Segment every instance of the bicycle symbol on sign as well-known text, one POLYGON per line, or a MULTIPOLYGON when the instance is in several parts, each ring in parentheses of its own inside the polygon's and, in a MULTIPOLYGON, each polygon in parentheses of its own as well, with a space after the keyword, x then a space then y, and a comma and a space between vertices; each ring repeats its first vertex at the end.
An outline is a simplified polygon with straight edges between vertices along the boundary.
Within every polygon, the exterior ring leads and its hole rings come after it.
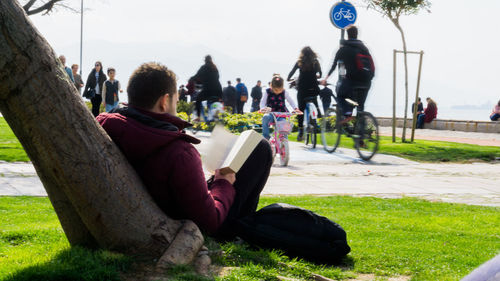
POLYGON ((334 14, 334 19, 338 21, 339 20, 343 17, 343 18, 348 20, 349 21, 354 22, 356 18, 356 15, 349 10, 350 9, 344 10, 342 7, 339 11, 334 14))

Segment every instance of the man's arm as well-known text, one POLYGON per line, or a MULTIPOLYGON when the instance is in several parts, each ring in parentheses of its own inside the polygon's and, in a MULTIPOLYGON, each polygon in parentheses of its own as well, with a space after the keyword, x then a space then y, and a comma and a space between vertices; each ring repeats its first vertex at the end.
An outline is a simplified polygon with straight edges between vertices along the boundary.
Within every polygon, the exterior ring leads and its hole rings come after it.
POLYGON ((101 92, 102 96, 102 103, 105 104, 106 104, 106 93, 107 91, 106 82, 103 83, 103 88, 101 92))
POLYGON ((192 147, 186 149, 177 156, 171 174, 170 183, 170 187, 173 191, 174 199, 182 209, 182 213, 185 214, 187 219, 191 219, 202 229, 210 233, 215 233, 225 220, 235 197, 235 190, 232 184, 228 180, 222 179, 215 179, 211 186, 210 191, 208 190, 208 186, 205 180, 201 159, 197 151, 192 147))
POLYGON ((340 48, 336 54, 336 55, 333 62, 332 66, 325 80, 327 80, 329 77, 334 71, 337 65, 341 50, 340 48))

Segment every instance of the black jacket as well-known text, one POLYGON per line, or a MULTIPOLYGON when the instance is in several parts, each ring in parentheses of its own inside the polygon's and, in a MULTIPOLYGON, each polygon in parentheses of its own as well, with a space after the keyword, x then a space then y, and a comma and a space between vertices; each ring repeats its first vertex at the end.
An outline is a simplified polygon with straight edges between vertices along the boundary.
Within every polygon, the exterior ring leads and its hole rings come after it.
POLYGON ((193 78, 194 79, 199 81, 203 85, 203 89, 197 99, 200 98, 203 100, 222 100, 222 87, 219 81, 219 73, 217 69, 209 66, 205 64, 201 67, 193 78))
POLYGON ((235 87, 231 85, 228 85, 230 86, 224 88, 223 91, 223 101, 225 105, 232 106, 236 105, 237 97, 237 92, 235 87))
POLYGON ((251 95, 252 99, 256 100, 260 102, 260 101, 262 98, 262 88, 258 86, 256 86, 252 88, 251 95))
POLYGON ((359 49, 362 54, 370 55, 368 48, 364 45, 362 41, 358 40, 351 40, 353 39, 344 41, 342 46, 337 52, 332 66, 328 74, 329 77, 335 69, 339 60, 343 61, 346 69, 346 78, 350 80, 356 80, 354 81, 360 80, 356 76, 356 55, 359 49))
POLYGON ((298 87, 299 94, 304 93, 316 95, 319 93, 318 80, 317 73, 321 78, 322 74, 321 67, 319 62, 315 60, 314 64, 313 69, 309 70, 305 70, 299 67, 298 61, 294 66, 292 70, 289 74, 287 80, 290 80, 295 73, 299 68, 300 71, 297 87, 298 87))
MULTIPOLYGON (((87 79, 83 93, 83 96, 87 96, 86 95, 90 89, 95 89, 97 83, 95 75, 95 69, 93 69, 89 75, 87 79)), ((102 70, 99 74, 99 82, 98 80, 100 92, 99 94, 103 93, 102 92, 104 82, 107 80, 107 76, 105 75, 103 71, 102 70)))

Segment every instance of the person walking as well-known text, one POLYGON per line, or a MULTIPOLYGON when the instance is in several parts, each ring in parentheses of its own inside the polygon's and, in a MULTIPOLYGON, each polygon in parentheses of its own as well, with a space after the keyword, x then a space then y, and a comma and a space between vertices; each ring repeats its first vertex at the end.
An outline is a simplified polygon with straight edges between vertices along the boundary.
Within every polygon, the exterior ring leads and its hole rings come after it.
POLYGON ((216 65, 215 65, 211 56, 207 55, 205 58, 205 64, 201 66, 197 73, 189 80, 199 82, 203 87, 203 88, 196 98, 196 103, 195 108, 198 118, 200 118, 202 111, 202 102, 207 100, 208 104, 208 108, 214 102, 222 101, 222 87, 219 81, 219 72, 216 65))
POLYGON ((94 67, 88 76, 85 86, 83 96, 91 100, 92 106, 92 113, 96 118, 99 114, 100 108, 102 101, 102 97, 101 93, 103 85, 107 78, 103 71, 101 62, 97 61, 94 67))
POLYGON ((84 85, 84 83, 80 75, 77 73, 79 68, 78 64, 73 64, 71 68, 74 79, 74 82, 75 86, 80 94, 81 94, 81 89, 84 85))
MULTIPOLYGON (((317 108, 319 108, 317 100, 320 90, 318 80, 322 75, 321 67, 316 53, 308 46, 305 46, 301 51, 300 57, 289 74, 287 79, 289 82, 297 70, 300 70, 297 87, 297 98, 299 110, 303 112, 305 111, 306 101, 311 100, 317 108)), ((304 115, 298 115, 297 120, 298 118, 299 133, 297 139, 300 142, 303 138, 303 125, 304 115)))
POLYGON ((326 113, 330 106, 332 101, 332 97, 334 97, 333 92, 329 87, 325 86, 324 87, 324 88, 320 90, 319 96, 322 103, 323 109, 323 111, 326 115, 326 113))
POLYGON ((237 113, 239 114, 243 114, 244 112, 243 108, 248 99, 248 92, 247 88, 245 84, 241 82, 241 78, 237 78, 237 83, 236 87, 237 95, 237 113))
POLYGON ((256 86, 253 87, 251 93, 252 103, 251 112, 255 112, 260 110, 260 102, 262 98, 262 91, 261 82, 262 81, 258 80, 256 86))
POLYGON ((500 118, 500 99, 497 104, 498 105, 495 105, 492 112, 490 116, 490 120, 493 121, 498 121, 500 118))
POLYGON ((107 73, 110 78, 104 82, 102 93, 103 103, 105 106, 105 112, 109 112, 118 106, 119 98, 119 93, 122 93, 121 85, 119 81, 115 79, 116 71, 114 68, 108 68, 107 73))
POLYGON ((70 68, 66 66, 66 59, 64 55, 62 55, 58 57, 63 66, 68 76, 73 83, 75 82, 72 71, 70 68))
POLYGON ((227 85, 228 86, 223 89, 223 98, 224 106, 227 107, 231 107, 231 110, 232 114, 238 113, 237 112, 237 92, 235 87, 231 85, 231 81, 227 81, 227 85))

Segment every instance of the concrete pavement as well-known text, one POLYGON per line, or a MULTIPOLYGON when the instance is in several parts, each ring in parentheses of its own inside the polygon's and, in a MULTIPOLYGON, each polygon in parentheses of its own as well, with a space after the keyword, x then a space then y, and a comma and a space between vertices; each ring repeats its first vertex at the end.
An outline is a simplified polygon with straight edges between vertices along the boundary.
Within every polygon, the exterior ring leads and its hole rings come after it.
MULTIPOLYGON (((406 196, 423 198, 428 200, 492 206, 500 206, 500 164, 488 163, 458 164, 437 164, 419 163, 388 155, 376 155, 370 163, 359 160, 355 151, 350 149, 340 149, 332 154, 327 153, 319 146, 314 150, 309 149, 300 143, 290 143, 291 151, 289 167, 281 167, 277 158, 271 170, 271 175, 263 192, 266 195, 339 195, 372 196, 387 198, 398 198, 406 196)), ((0 195, 20 195, 47 196, 38 178, 34 169, 30 163, 11 163, 0 162, 0 195)), ((197 148, 203 154, 208 149, 210 140, 207 134, 200 133, 196 135, 203 141, 197 148)))

